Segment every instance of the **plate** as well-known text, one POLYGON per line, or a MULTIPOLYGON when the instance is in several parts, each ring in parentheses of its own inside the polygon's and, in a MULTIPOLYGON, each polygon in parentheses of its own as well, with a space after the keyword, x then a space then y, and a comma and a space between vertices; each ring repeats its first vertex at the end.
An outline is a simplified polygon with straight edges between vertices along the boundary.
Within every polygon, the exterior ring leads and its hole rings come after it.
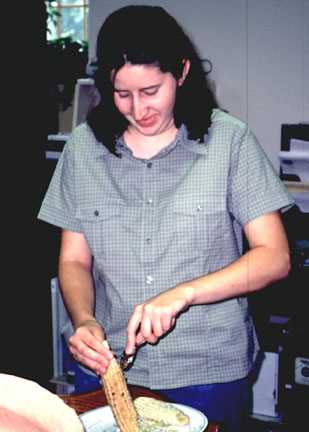
MULTIPOLYGON (((116 425, 113 414, 109 406, 104 406, 88 411, 84 413, 79 416, 83 424, 84 428, 86 432, 120 432, 116 425)), ((190 420, 190 432, 201 432, 207 427, 208 423, 208 419, 203 413, 196 409, 185 405, 173 403, 172 405, 176 406, 189 416, 190 420)))

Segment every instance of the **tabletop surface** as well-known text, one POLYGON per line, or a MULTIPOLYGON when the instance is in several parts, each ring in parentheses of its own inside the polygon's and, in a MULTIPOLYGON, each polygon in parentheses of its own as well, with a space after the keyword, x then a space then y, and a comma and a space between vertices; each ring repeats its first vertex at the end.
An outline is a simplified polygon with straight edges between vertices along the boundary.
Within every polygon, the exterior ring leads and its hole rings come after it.
MULTIPOLYGON (((68 405, 76 411, 78 415, 95 408, 101 407, 107 405, 106 397, 103 390, 100 389, 95 391, 90 392, 76 395, 59 395, 68 405)), ((143 387, 135 386, 129 386, 130 392, 133 399, 140 396, 146 396, 155 398, 161 400, 167 400, 159 393, 143 387)), ((220 432, 219 425, 211 422, 209 422, 205 432, 220 432)))

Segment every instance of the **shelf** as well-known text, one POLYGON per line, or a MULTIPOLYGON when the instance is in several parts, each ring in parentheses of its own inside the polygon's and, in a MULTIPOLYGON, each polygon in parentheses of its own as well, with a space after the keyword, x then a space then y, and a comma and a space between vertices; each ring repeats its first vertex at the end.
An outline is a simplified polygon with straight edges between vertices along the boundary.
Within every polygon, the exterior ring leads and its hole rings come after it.
POLYGON ((307 182, 305 182, 283 181, 286 186, 288 190, 294 198, 296 203, 300 209, 302 213, 309 213, 309 183, 307 182))
POLYGON ((284 183, 287 187, 290 192, 309 192, 309 183, 302 182, 284 181, 284 183))

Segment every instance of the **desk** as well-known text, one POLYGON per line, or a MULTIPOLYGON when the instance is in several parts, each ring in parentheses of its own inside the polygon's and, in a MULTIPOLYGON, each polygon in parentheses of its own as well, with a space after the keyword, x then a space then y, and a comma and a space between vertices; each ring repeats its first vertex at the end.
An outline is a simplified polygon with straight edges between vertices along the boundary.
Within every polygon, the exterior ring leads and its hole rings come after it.
MULTIPOLYGON (((77 395, 60 395, 61 399, 65 401, 67 404, 77 412, 77 414, 81 414, 89 410, 107 405, 107 401, 104 392, 100 390, 90 392, 86 393, 77 395)), ((129 386, 131 394, 134 399, 140 396, 145 396, 152 397, 158 399, 165 399, 158 393, 143 387, 133 386, 129 386)), ((205 432, 220 432, 219 425, 211 422, 210 421, 205 432)))

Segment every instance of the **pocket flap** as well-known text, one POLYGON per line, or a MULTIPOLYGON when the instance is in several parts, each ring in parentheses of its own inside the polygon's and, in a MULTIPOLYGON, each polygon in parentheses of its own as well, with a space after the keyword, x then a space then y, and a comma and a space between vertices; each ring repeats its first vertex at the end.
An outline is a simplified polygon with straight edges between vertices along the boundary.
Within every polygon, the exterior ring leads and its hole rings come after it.
POLYGON ((223 211, 226 207, 225 202, 225 195, 209 195, 207 198, 203 197, 201 198, 197 197, 193 197, 183 198, 176 200, 172 203, 172 211, 175 213, 188 215, 192 216, 196 216, 206 214, 211 214, 223 211))
POLYGON ((120 215, 121 211, 121 206, 119 205, 112 205, 106 204, 108 205, 100 206, 94 206, 90 208, 81 208, 77 210, 77 212, 76 216, 83 221, 96 222, 112 218, 113 217, 120 215))
POLYGON ((205 212, 205 205, 201 202, 189 200, 189 201, 182 200, 180 201, 175 201, 172 206, 172 211, 175 213, 179 214, 183 214, 193 216, 195 216, 201 213, 205 212))

